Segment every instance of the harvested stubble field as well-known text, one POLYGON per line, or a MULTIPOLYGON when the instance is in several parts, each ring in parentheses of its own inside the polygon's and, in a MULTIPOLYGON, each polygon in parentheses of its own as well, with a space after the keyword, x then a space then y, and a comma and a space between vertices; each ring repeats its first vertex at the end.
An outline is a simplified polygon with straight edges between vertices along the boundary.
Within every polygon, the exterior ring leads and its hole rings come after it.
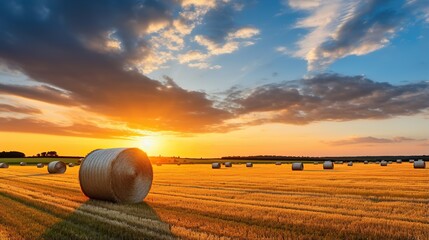
POLYGON ((154 182, 150 193, 143 204, 121 205, 87 199, 81 192, 78 180, 78 167, 68 168, 66 174, 48 175, 45 168, 39 170, 34 166, 12 166, 8 169, 0 169, 0 239, 169 239, 173 238, 192 239, 429 239, 429 169, 413 169, 412 164, 405 163, 386 166, 357 164, 351 168, 346 165, 336 165, 334 170, 322 170, 322 165, 305 164, 305 171, 291 171, 291 165, 256 165, 252 168, 235 164, 232 168, 212 170, 210 165, 170 165, 154 166, 154 182))

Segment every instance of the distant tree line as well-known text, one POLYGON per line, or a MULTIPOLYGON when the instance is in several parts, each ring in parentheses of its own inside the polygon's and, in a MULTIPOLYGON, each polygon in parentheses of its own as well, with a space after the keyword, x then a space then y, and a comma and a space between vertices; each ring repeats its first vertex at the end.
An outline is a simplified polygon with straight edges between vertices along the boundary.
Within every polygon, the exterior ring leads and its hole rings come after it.
POLYGON ((11 151, 7 152, 4 151, 0 152, 0 158, 21 158, 25 157, 25 154, 21 152, 15 151, 11 151))

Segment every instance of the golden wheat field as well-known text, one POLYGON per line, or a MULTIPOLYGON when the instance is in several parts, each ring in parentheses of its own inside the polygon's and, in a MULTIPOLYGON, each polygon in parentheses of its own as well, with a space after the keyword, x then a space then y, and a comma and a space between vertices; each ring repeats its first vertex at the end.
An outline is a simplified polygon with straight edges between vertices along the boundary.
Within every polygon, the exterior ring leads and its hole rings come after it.
POLYGON ((46 168, 39 169, 34 166, 12 166, 8 169, 0 169, 0 239, 206 239, 429 239, 429 169, 413 169, 412 164, 405 163, 386 166, 357 164, 352 167, 345 165, 336 165, 334 170, 323 170, 321 165, 305 164, 305 171, 291 171, 291 165, 256 164, 252 169, 242 165, 213 170, 209 164, 154 166, 154 180, 152 188, 144 203, 124 205, 92 200, 82 194, 78 180, 78 167, 68 168, 66 173, 57 175, 47 174, 46 168))

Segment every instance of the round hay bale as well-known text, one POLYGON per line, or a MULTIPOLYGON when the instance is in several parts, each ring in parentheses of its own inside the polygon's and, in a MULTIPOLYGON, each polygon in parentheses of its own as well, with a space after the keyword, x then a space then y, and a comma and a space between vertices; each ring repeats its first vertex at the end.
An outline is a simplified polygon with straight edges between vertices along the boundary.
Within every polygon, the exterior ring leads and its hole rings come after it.
POLYGON ((7 168, 10 166, 6 163, 0 163, 0 168, 7 168))
POLYGON ((315 165, 316 165, 320 164, 317 162, 312 163, 315 165))
POLYGON ((250 163, 246 163, 246 167, 253 167, 253 163, 249 162, 250 163))
POLYGON ((20 166, 26 166, 28 164, 25 162, 20 162, 20 166))
POLYGON ((392 164, 393 162, 392 161, 388 161, 388 164, 392 164))
POLYGON ((426 162, 422 160, 417 160, 419 161, 415 161, 414 164, 414 168, 419 168, 423 169, 426 168, 426 162))
POLYGON ((351 161, 349 162, 348 162, 347 166, 353 166, 353 162, 351 161))
POLYGON ((396 163, 401 164, 402 162, 402 160, 401 159, 397 159, 396 162, 396 163))
POLYGON ((145 152, 137 148, 114 148, 110 149, 102 149, 94 150, 85 157, 79 170, 79 183, 82 191, 88 198, 116 202, 135 203, 142 202, 147 195, 151 187, 153 179, 153 172, 151 163, 145 152))
POLYGON ((364 164, 368 164, 369 162, 368 161, 364 161, 364 164))
POLYGON ((48 172, 52 174, 61 174, 65 172, 66 170, 66 164, 64 162, 60 161, 53 161, 48 164, 48 172))
POLYGON ((232 163, 230 162, 225 162, 224 166, 225 164, 225 167, 232 167, 232 163))
POLYGON ((409 162, 410 163, 414 163, 414 159, 410 159, 409 162))
POLYGON ((212 169, 220 169, 221 167, 221 163, 215 162, 217 163, 212 163, 212 169))
POLYGON ((343 164, 343 161, 335 161, 335 164, 343 164))
POLYGON ((282 163, 280 162, 276 162, 275 165, 282 165, 282 163))
POLYGON ((303 170, 304 168, 304 164, 301 162, 295 162, 293 163, 292 164, 292 170, 303 170))
POLYGON ((74 167, 76 165, 73 163, 69 163, 68 166, 70 167, 74 167))
POLYGON ((383 161, 380 162, 380 166, 387 166, 388 162, 383 160, 383 161))
POLYGON ((37 168, 43 168, 44 166, 44 164, 42 163, 38 163, 37 165, 36 163, 37 168))
POLYGON ((323 164, 323 169, 334 169, 334 163, 331 161, 325 161, 323 164))
POLYGON ((77 160, 77 165, 81 165, 82 162, 84 158, 81 158, 77 160))

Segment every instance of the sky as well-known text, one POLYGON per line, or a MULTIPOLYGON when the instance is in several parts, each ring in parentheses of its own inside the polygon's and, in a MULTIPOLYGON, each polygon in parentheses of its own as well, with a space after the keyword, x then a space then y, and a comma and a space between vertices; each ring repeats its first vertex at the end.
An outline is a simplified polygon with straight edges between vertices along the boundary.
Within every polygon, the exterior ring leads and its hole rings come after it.
POLYGON ((211 157, 249 155, 327 156, 429 154, 429 4, 423 0, 333 0, 329 1, 315 0, 144 0, 69 1, 63 0, 13 0, 0 2, 0 151, 18 150, 30 155, 54 149, 61 155, 84 155, 94 149, 116 147, 138 147, 153 156, 211 157))

